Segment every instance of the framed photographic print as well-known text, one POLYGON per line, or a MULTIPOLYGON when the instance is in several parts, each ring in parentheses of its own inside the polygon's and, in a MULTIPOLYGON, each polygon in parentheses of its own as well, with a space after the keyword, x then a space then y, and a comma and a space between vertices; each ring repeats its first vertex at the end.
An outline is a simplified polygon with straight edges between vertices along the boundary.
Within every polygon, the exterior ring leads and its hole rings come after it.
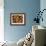
POLYGON ((11 13, 10 16, 10 24, 13 25, 25 25, 26 21, 25 14, 23 13, 11 13))

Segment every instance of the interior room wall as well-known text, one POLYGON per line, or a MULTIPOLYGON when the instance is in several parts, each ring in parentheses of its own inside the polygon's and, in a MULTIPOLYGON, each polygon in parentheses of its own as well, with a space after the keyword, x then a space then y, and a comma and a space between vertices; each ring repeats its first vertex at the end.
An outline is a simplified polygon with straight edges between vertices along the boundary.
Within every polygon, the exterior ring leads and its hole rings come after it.
POLYGON ((3 5, 4 7, 4 2, 3 1, 5 0, 0 0, 0 42, 4 41, 4 8, 3 5))
POLYGON ((16 42, 21 38, 25 37, 25 36, 28 32, 32 30, 32 25, 35 25, 37 23, 33 22, 33 19, 37 16, 36 13, 37 12, 40 10, 40 0, 4 0, 4 38, 6 42, 6 40, 9 41, 15 41, 16 42), (11 12, 16 13, 25 13, 26 17, 26 25, 22 26, 11 26, 10 23, 10 14, 11 12))
MULTIPOLYGON (((43 21, 44 22, 40 21, 40 25, 45 26, 46 28, 46 10, 43 12, 42 18, 43 16, 43 21)), ((41 10, 46 9, 46 4, 46 0, 40 0, 40 10, 43 11, 41 10)))

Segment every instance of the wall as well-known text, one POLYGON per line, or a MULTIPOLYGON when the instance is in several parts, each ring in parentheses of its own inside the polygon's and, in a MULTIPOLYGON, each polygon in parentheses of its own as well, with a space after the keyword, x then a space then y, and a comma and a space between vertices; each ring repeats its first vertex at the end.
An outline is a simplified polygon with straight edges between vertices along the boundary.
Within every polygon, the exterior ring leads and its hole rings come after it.
POLYGON ((40 10, 40 0, 4 0, 4 36, 5 40, 10 41, 17 41, 21 38, 25 36, 30 30, 31 32, 32 26, 33 25, 37 23, 33 22, 34 17, 38 16, 36 14, 34 14, 40 10), (10 23, 10 14, 11 12, 20 13, 25 13, 26 15, 26 25, 24 26, 11 26, 10 23))
MULTIPOLYGON (((46 10, 43 12, 42 18, 43 16, 43 21, 44 22, 40 21, 40 25, 45 26, 46 28, 46 10)), ((40 7, 41 11, 44 9, 46 9, 46 4, 46 0, 41 0, 40 3, 40 7)))
POLYGON ((3 0, 0 0, 0 42, 4 41, 4 10, 3 5, 4 7, 3 3, 3 0))

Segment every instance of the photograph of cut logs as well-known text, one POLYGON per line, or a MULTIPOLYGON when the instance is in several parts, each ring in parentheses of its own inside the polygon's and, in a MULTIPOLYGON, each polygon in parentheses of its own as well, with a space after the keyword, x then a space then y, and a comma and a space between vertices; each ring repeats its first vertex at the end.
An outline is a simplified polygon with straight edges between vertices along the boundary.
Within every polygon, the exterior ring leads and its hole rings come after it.
POLYGON ((11 13, 10 16, 10 24, 13 25, 24 25, 25 23, 25 14, 23 13, 11 13))

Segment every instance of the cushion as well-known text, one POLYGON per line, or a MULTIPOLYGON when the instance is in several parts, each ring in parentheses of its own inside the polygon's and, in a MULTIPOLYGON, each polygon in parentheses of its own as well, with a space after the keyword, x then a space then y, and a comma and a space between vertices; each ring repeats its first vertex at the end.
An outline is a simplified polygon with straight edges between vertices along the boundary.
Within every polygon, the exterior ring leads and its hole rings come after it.
POLYGON ((17 46, 23 46, 24 41, 25 37, 23 38, 22 38, 17 42, 17 46))

